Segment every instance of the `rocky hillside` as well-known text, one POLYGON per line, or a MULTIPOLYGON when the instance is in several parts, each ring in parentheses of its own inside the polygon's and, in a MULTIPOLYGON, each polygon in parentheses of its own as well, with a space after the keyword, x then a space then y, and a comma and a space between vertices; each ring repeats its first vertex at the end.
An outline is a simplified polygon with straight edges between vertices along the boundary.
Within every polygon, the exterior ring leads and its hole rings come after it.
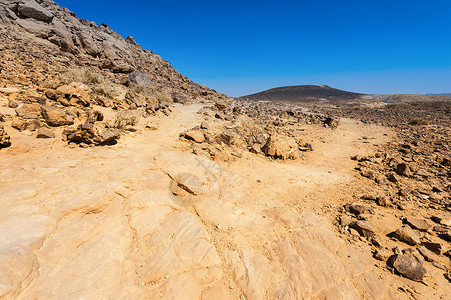
MULTIPOLYGON (((124 74, 128 74, 136 69, 146 74, 154 83, 176 89, 188 95, 210 94, 209 90, 194 83, 174 69, 169 63, 153 52, 141 48, 132 37, 124 38, 110 28, 105 24, 98 25, 93 22, 79 18, 74 13, 50 0, 28 0, 24 1, 0 0, 0 31, 2 42, 2 52, 18 56, 25 56, 29 59, 43 59, 44 68, 51 72, 57 71, 58 67, 83 66, 106 73, 114 81, 120 82, 124 74), (12 49, 9 45, 13 45, 12 49)), ((33 78, 38 86, 45 86, 46 79, 33 78)))
POLYGON ((358 99, 364 94, 354 93, 332 88, 326 85, 302 85, 298 86, 292 86, 280 87, 249 95, 243 96, 241 98, 257 101, 277 101, 300 102, 308 102, 322 100, 336 101, 341 100, 358 99))

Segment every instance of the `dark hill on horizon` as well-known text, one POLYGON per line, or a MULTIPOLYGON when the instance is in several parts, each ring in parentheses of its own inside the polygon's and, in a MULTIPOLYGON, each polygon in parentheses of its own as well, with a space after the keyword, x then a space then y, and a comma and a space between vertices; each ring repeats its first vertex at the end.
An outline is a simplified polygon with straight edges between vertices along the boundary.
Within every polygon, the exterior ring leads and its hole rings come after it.
POLYGON ((279 87, 241 97, 241 98, 253 101, 259 101, 304 102, 316 101, 321 100, 336 101, 356 99, 359 99, 366 94, 363 94, 350 92, 337 89, 324 85, 301 85, 297 86, 291 86, 279 87))

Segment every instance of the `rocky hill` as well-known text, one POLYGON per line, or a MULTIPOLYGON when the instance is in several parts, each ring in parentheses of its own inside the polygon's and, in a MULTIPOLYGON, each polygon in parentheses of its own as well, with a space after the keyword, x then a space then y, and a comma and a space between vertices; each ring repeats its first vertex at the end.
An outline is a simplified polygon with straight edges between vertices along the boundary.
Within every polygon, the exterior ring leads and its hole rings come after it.
MULTIPOLYGON (((26 56, 30 59, 41 59, 46 62, 44 68, 50 72, 59 71, 60 67, 67 68, 71 66, 83 66, 103 72, 114 81, 120 82, 122 77, 136 69, 145 74, 156 84, 166 86, 183 92, 188 96, 192 95, 209 94, 209 90, 194 83, 174 69, 169 63, 151 51, 142 49, 132 37, 124 38, 110 28, 105 24, 99 24, 79 18, 72 12, 66 8, 60 7, 51 0, 30 0, 24 1, 0 0, 0 22, 1 28, 2 52, 19 56, 26 56)), ((45 86, 45 80, 35 80, 38 86, 45 86)))
POLYGON ((325 100, 332 101, 359 99, 364 94, 354 93, 332 88, 326 85, 301 85, 299 86, 292 86, 280 87, 249 95, 243 96, 240 98, 256 101, 274 101, 303 102, 308 102, 325 100))

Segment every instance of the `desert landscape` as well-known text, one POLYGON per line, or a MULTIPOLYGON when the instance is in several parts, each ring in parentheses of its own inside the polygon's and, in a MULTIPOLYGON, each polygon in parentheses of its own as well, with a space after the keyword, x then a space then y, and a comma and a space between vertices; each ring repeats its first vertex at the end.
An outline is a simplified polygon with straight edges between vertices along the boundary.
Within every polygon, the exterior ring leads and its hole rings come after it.
POLYGON ((142 49, 133 37, 124 38, 106 25, 85 20, 50 0, 0 1, 0 299, 385 299, 451 299, 451 97, 434 95, 369 95, 344 91, 323 85, 284 87, 242 97, 231 97, 193 82, 152 51, 142 49))

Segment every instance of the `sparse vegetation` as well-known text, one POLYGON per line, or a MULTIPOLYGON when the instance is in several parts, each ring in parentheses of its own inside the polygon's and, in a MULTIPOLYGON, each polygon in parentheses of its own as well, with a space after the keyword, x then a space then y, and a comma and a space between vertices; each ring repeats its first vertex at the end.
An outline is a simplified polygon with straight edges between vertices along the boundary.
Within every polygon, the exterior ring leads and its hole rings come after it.
POLYGON ((157 99, 159 102, 168 103, 172 103, 173 101, 171 95, 171 89, 167 87, 157 86, 155 85, 149 86, 133 85, 129 87, 129 88, 136 93, 149 98, 153 97, 157 99))
POLYGON ((119 111, 117 115, 113 125, 114 128, 121 129, 121 130, 126 129, 127 126, 135 126, 138 124, 140 117, 136 111, 119 111))
POLYGON ((67 83, 74 82, 79 82, 83 83, 87 85, 92 89, 94 93, 110 98, 114 98, 119 95, 118 89, 115 85, 100 74, 91 70, 88 68, 72 68, 66 73, 62 76, 62 81, 67 83))

